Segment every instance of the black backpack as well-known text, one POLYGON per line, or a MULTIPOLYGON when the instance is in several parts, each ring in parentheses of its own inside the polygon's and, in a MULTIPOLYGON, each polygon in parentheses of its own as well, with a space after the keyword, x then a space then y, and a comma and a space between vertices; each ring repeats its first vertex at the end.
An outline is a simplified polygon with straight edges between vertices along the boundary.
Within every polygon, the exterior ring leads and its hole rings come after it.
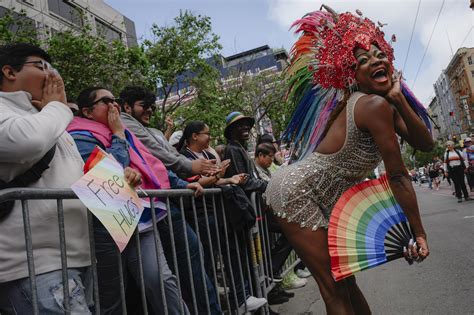
MULTIPOLYGON (((44 171, 49 168, 49 164, 54 156, 56 148, 55 144, 42 158, 29 169, 22 174, 17 176, 11 182, 7 182, 0 180, 0 189, 14 188, 19 187, 26 187, 40 179, 44 171)), ((4 220, 11 212, 13 208, 15 200, 8 200, 0 203, 0 221, 4 220)))

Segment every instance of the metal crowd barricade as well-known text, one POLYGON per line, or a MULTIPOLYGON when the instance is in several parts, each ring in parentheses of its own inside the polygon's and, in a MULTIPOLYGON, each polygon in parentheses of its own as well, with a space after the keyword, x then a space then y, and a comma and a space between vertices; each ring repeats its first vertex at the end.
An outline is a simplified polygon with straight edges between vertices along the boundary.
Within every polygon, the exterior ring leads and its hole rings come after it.
MULTIPOLYGON (((202 197, 203 213, 197 213, 196 202, 192 190, 149 190, 139 193, 139 197, 159 197, 167 206, 167 217, 164 224, 168 225, 171 251, 166 253, 172 260, 167 259, 169 267, 178 280, 177 285, 180 303, 179 310, 182 315, 187 307, 192 314, 211 314, 211 307, 208 292, 208 284, 203 275, 207 274, 216 294, 217 301, 224 314, 247 314, 246 296, 266 297, 275 285, 272 279, 274 273, 271 262, 272 236, 268 229, 266 215, 263 210, 261 196, 256 193, 251 193, 251 201, 256 211, 257 223, 241 236, 234 230, 227 220, 224 200, 220 189, 206 189, 202 197), (178 268, 178 260, 184 258, 177 253, 183 248, 177 248, 171 206, 179 210, 184 232, 188 223, 195 232, 199 244, 206 244, 206 246, 198 246, 201 284, 194 276, 192 268, 188 236, 184 233, 185 254, 187 270, 178 268), (238 299, 238 286, 244 297, 244 301, 238 299), (185 281, 183 274, 189 274, 189 282, 185 281), (185 204, 192 204, 190 209, 185 204)), ((34 314, 39 314, 35 270, 35 263, 33 253, 33 238, 29 213, 36 210, 29 207, 29 200, 57 200, 57 221, 59 229, 59 250, 61 255, 62 277, 63 283, 68 283, 68 264, 66 246, 67 240, 65 230, 63 200, 78 199, 71 189, 48 189, 14 188, 0 191, 0 202, 7 200, 17 200, 21 202, 23 218, 26 253, 34 314)), ((137 242, 136 248, 138 260, 138 281, 137 285, 140 295, 137 302, 141 308, 139 314, 152 314, 146 294, 145 277, 142 257, 151 253, 143 253, 140 248, 140 233, 136 231, 129 242, 137 242)), ((101 306, 97 267, 97 259, 95 249, 93 215, 88 211, 88 224, 89 232, 94 305, 92 309, 95 314, 100 314, 101 306)), ((117 249, 117 257, 120 288, 120 302, 123 315, 127 313, 127 280, 124 275, 122 256, 117 249)), ((151 211, 152 215, 154 246, 157 261, 160 261, 159 244, 165 236, 159 230, 155 211, 151 211)), ((63 286, 63 307, 65 315, 71 313, 68 286, 63 286)), ((298 261, 296 255, 292 254, 281 274, 288 272, 298 261)), ((168 314, 163 277, 160 277, 160 285, 164 307, 163 314, 168 314)), ((270 309, 266 306, 258 310, 257 314, 268 314, 270 309)), ((155 206, 151 198, 151 208, 155 206)), ((160 262, 158 268, 161 276, 160 262)))

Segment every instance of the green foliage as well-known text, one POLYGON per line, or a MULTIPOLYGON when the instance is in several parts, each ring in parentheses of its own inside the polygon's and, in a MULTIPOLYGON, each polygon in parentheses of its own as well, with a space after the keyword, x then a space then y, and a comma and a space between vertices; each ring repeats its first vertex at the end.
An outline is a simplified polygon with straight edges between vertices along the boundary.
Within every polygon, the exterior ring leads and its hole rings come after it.
POLYGON ((89 86, 103 86, 109 89, 116 95, 127 85, 141 85, 155 92, 158 85, 161 98, 160 110, 153 119, 152 124, 161 127, 166 116, 170 114, 183 123, 192 120, 202 120, 209 124, 212 134, 217 142, 224 142, 223 133, 225 126, 225 117, 232 111, 239 111, 256 118, 257 122, 263 119, 271 118, 275 135, 279 135, 287 123, 292 110, 284 100, 285 82, 279 74, 271 71, 255 75, 246 73, 234 73, 232 79, 221 81, 219 72, 212 66, 220 61, 209 62, 209 56, 217 56, 221 47, 218 36, 212 32, 212 27, 210 18, 185 11, 175 18, 173 24, 169 26, 152 25, 153 40, 144 40, 143 45, 128 47, 121 41, 109 42, 93 34, 88 24, 78 29, 55 32, 50 36, 39 30, 35 30, 34 23, 23 14, 10 11, 0 19, 0 42, 30 42, 43 47, 52 57, 54 66, 64 79, 67 94, 76 98, 80 91, 89 86), (179 82, 191 87, 171 97, 172 87, 176 87, 179 82))
POLYGON ((439 157, 442 161, 445 150, 445 146, 441 143, 437 142, 434 149, 430 152, 426 152, 416 151, 413 158, 414 149, 406 144, 407 148, 403 154, 403 159, 406 166, 411 169, 415 167, 422 167, 427 164, 432 162, 433 158, 439 157))
POLYGON ((25 11, 21 11, 18 13, 11 11, 6 11, 5 15, 0 18, 0 44, 3 44, 13 42, 25 42, 38 45, 40 44, 37 31, 35 26, 35 22, 26 17, 25 11))
POLYGON ((216 69, 202 74, 193 79, 192 83, 196 90, 197 95, 191 103, 177 110, 174 116, 183 118, 184 123, 191 120, 202 120, 208 124, 215 143, 225 143, 223 133, 225 126, 225 118, 231 111, 239 111, 249 116, 256 118, 257 125, 270 118, 274 134, 278 136, 285 127, 291 115, 291 109, 285 101, 284 96, 286 85, 282 76, 275 72, 265 72, 254 75, 242 74, 238 73, 224 82, 221 81, 216 69))
POLYGON ((85 28, 78 34, 68 31, 55 34, 48 40, 48 52, 54 60, 54 65, 61 74, 65 81, 66 90, 69 95, 77 96, 80 91, 89 86, 103 86, 111 90, 116 95, 127 85, 143 85, 153 90, 153 81, 149 75, 149 66, 142 47, 137 47, 127 48, 121 41, 107 42, 92 35, 89 29, 85 28))
POLYGON ((206 58, 217 54, 221 47, 218 41, 219 37, 212 32, 211 18, 199 15, 194 15, 187 11, 183 11, 174 20, 174 25, 170 26, 160 26, 153 24, 151 30, 153 34, 153 40, 145 40, 144 45, 156 85, 160 87, 162 99, 160 106, 161 111, 160 115, 162 119, 169 113, 171 113, 181 105, 184 96, 179 94, 170 105, 168 102, 172 89, 177 86, 179 77, 179 82, 184 83, 190 83, 195 75, 208 72, 211 67, 206 61, 206 58))

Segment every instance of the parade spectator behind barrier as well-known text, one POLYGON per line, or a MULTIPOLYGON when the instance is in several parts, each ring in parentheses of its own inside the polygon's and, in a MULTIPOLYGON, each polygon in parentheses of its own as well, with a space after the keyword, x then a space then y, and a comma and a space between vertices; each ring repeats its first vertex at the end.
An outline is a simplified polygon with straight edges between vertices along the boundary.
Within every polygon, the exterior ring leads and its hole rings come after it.
MULTIPOLYGON (((129 166, 141 175, 141 188, 148 189, 167 189, 171 187, 200 189, 199 187, 187 185, 175 185, 180 180, 173 174, 168 172, 162 163, 152 155, 140 141, 129 130, 125 129, 120 118, 120 108, 111 92, 105 88, 97 87, 91 87, 82 91, 78 97, 79 117, 75 117, 67 129, 72 135, 85 162, 97 145, 114 156, 117 161, 124 167, 129 166)), ((165 312, 161 289, 161 281, 163 281, 167 308, 169 314, 179 314, 182 301, 179 299, 176 278, 172 273, 165 258, 161 242, 155 239, 153 234, 151 210, 148 206, 143 212, 138 225, 140 244, 136 244, 133 238, 122 253, 124 280, 129 272, 137 284, 139 280, 139 263, 136 246, 140 245, 146 298, 154 314, 161 314, 165 312), (154 246, 158 246, 159 261, 154 246)), ((101 313, 119 313, 121 308, 118 256, 118 250, 112 238, 100 221, 94 218, 94 235, 96 251, 101 313)), ((165 209, 156 208, 157 217, 165 209)))
POLYGON ((464 139, 464 145, 465 147, 463 151, 464 157, 467 163, 467 170, 466 175, 470 189, 471 192, 474 192, 474 145, 471 137, 468 137, 464 139))
POLYGON ((257 146, 262 143, 268 143, 275 147, 276 152, 274 157, 273 162, 270 168, 271 172, 275 171, 280 166, 284 164, 284 152, 281 151, 280 148, 279 142, 276 140, 272 134, 265 134, 263 135, 258 137, 257 140, 257 146))
POLYGON ((130 86, 121 91, 120 96, 120 100, 122 108, 121 118, 124 123, 149 150, 154 156, 161 160, 166 167, 174 172, 183 179, 193 175, 214 173, 216 172, 215 161, 200 160, 194 161, 190 161, 178 153, 174 147, 170 144, 165 136, 160 130, 150 127, 150 118, 156 109, 155 103, 156 97, 154 94, 141 87, 130 86))
MULTIPOLYGON (((192 160, 203 159, 210 160, 217 159, 214 155, 208 151, 210 139, 209 127, 203 121, 191 121, 186 126, 183 132, 183 136, 178 144, 178 148, 181 154, 192 160)), ((211 196, 207 196, 206 200, 207 218, 208 225, 207 226, 204 204, 202 198, 196 198, 195 203, 197 215, 198 226, 204 248, 207 271, 208 275, 213 275, 211 260, 212 253, 211 248, 217 249, 217 239, 215 235, 217 227, 217 218, 214 217, 213 210, 213 201, 211 196), (207 232, 208 228, 212 239, 209 240, 207 232)), ((245 180, 246 174, 241 174, 235 175, 230 178, 223 178, 230 161, 225 159, 220 166, 221 170, 218 174, 209 177, 205 176, 193 176, 187 180, 193 182, 199 182, 204 188, 212 188, 218 185, 224 185, 231 184, 238 185, 245 180)), ((192 213, 189 213, 189 222, 195 225, 192 213)))
MULTIPOLYGON (((264 193, 267 184, 264 180, 258 179, 255 166, 253 162, 248 155, 246 148, 250 135, 250 131, 256 121, 253 118, 246 116, 239 112, 232 112, 226 118, 226 127, 223 134, 228 141, 224 154, 224 159, 230 159, 231 162, 225 173, 225 178, 244 173, 249 175, 238 188, 242 187, 249 198, 252 192, 264 193)), ((240 251, 240 258, 244 257, 245 253, 244 245, 246 242, 246 229, 250 228, 255 222, 255 211, 247 198, 234 187, 234 191, 223 191, 224 197, 228 198, 234 194, 235 200, 226 199, 226 210, 232 209, 233 204, 239 203, 239 210, 235 209, 230 213, 228 217, 236 234, 229 234, 230 252, 240 251), (239 247, 235 247, 234 235, 236 235, 239 247), (237 212, 240 216, 234 216, 237 212)), ((246 296, 247 310, 255 310, 267 303, 266 299, 258 299, 248 295, 248 279, 242 274, 245 288, 241 287, 241 279, 236 277, 237 296, 239 303, 244 303, 244 288, 246 296)), ((232 270, 235 272, 234 265, 232 270)))
MULTIPOLYGON (((155 95, 141 87, 126 87, 120 94, 123 112, 121 116, 124 123, 143 143, 154 157, 162 161, 168 169, 183 175, 191 176, 195 172, 202 173, 207 169, 215 170, 214 160, 208 161, 191 161, 178 153, 168 142, 162 132, 157 129, 149 128, 150 117, 154 111, 155 95)), ((207 293, 212 314, 220 314, 220 307, 217 303, 217 296, 216 291, 208 276, 202 274, 199 252, 200 245, 196 234, 184 220, 178 207, 171 203, 170 210, 174 241, 181 286, 183 292, 188 293, 193 278, 198 310, 201 314, 207 312, 204 283, 206 281, 207 293), (190 261, 188 264, 186 246, 189 250, 190 261), (192 278, 189 272, 190 268, 192 272, 192 278)), ((166 257, 173 268, 173 253, 169 219, 164 222, 160 222, 158 226, 166 257)), ((190 307, 193 303, 190 299, 191 294, 187 294, 185 299, 190 307)), ((193 183, 190 185, 199 185, 199 183, 193 183)))
MULTIPOLYGON (((50 188, 55 189, 69 187, 82 176, 83 162, 71 137, 65 131, 73 116, 67 105, 63 82, 60 76, 51 69, 49 55, 37 46, 22 43, 0 46, 0 180, 9 187, 22 187, 11 182, 20 177, 52 150, 52 155, 47 168, 36 181, 29 183, 28 188, 50 188)), ((29 218, 33 243, 33 250, 37 289, 38 309, 40 314, 62 313, 64 299, 61 266, 61 257, 57 205, 56 200, 29 200, 29 218)), ((0 314, 33 314, 32 293, 30 288, 21 203, 16 201, 11 211, 0 222, 0 314)), ((72 313, 88 314, 89 310, 86 301, 86 293, 84 287, 88 288, 84 271, 91 264, 88 233, 87 209, 77 200, 63 200, 65 230, 68 283, 70 295, 70 309, 72 313)))
POLYGON ((255 151, 255 163, 259 178, 267 182, 268 183, 271 177, 271 173, 270 168, 274 162, 275 155, 277 151, 274 146, 270 143, 265 143, 265 142, 258 145, 255 151))
POLYGON ((226 173, 226 177, 230 177, 237 174, 245 173, 249 175, 243 186, 246 191, 257 191, 263 193, 266 188, 266 183, 263 181, 257 178, 255 166, 253 162, 249 157, 246 149, 245 148, 250 137, 250 131, 255 122, 253 118, 246 116, 239 112, 231 112, 226 118, 226 127, 224 131, 224 135, 228 141, 224 154, 224 159, 231 159, 231 164, 226 173))
POLYGON ((455 190, 455 194, 458 199, 458 202, 462 202, 462 197, 463 193, 466 201, 470 200, 469 194, 466 187, 464 179, 464 174, 467 170, 465 161, 461 151, 454 148, 454 141, 446 141, 446 147, 447 149, 444 155, 444 170, 447 171, 446 176, 449 176, 452 180, 454 184, 455 190))

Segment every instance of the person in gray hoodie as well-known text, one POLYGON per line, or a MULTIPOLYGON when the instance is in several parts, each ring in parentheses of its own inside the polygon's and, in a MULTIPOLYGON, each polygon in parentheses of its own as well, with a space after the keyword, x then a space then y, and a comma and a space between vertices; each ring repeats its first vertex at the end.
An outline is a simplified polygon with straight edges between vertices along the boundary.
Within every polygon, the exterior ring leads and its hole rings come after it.
MULTIPOLYGON (((72 119, 73 115, 67 104, 63 81, 50 65, 51 60, 47 53, 38 47, 30 44, 19 43, 0 46, 0 180, 8 185, 16 178, 27 171, 55 146, 55 150, 48 167, 35 182, 30 183, 27 187, 56 189, 69 187, 83 175, 83 163, 74 141, 65 130, 72 119)), ((5 214, 0 222, 0 314, 33 314, 35 307, 28 277, 36 276, 37 308, 40 314, 64 313, 64 305, 61 256, 59 237, 58 213, 56 200, 30 200, 28 203, 31 228, 35 274, 29 274, 23 224, 22 207, 20 201, 15 202, 11 212, 5 214)), ((89 314, 85 284, 85 270, 91 263, 90 256, 87 211, 79 200, 62 200, 63 207, 65 230, 68 285, 70 294, 69 300, 71 313, 89 314)))
MULTIPOLYGON (((119 93, 122 110, 121 117, 123 122, 147 148, 155 157, 162 161, 166 168, 174 172, 183 179, 199 174, 212 174, 217 172, 215 161, 203 160, 196 160, 192 161, 177 152, 175 148, 170 145, 161 131, 157 129, 149 127, 150 119, 155 109, 155 102, 156 98, 154 94, 141 87, 127 87, 119 93)), ((171 267, 173 259, 172 241, 170 235, 170 223, 166 220, 171 220, 178 269, 180 277, 181 289, 190 291, 189 285, 192 278, 195 293, 197 310, 191 310, 196 313, 217 315, 222 313, 218 303, 216 290, 207 273, 203 273, 201 267, 201 255, 199 251, 203 248, 195 232, 187 222, 183 222, 183 218, 177 207, 171 207, 170 212, 171 216, 158 224, 158 227, 163 245, 165 255, 171 267), (186 246, 189 250, 190 264, 187 258, 186 246)), ((187 303, 190 308, 194 307, 192 301, 187 299, 187 303)))
POLYGON ((150 151, 156 157, 162 161, 166 168, 171 170, 182 178, 187 178, 196 175, 217 173, 215 161, 201 160, 197 160, 191 161, 179 153, 168 141, 163 132, 158 129, 150 127, 150 119, 156 109, 156 98, 154 94, 141 87, 125 87, 120 94, 120 100, 122 108, 121 118, 124 123, 150 151))

